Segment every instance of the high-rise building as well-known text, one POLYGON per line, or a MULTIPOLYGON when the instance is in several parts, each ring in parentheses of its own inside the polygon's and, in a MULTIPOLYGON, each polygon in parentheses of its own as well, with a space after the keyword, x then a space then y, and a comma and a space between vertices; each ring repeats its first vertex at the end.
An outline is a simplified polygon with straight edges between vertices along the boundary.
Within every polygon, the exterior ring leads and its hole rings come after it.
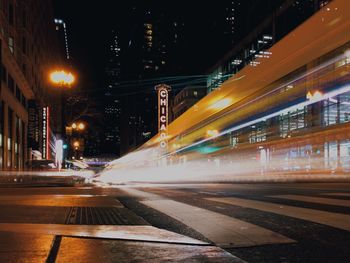
POLYGON ((117 31, 113 30, 111 35, 112 35, 110 42, 108 46, 107 55, 107 60, 105 69, 106 85, 104 96, 104 124, 105 122, 104 131, 103 146, 105 153, 120 156, 120 143, 121 107, 121 102, 118 96, 118 86, 121 76, 121 50, 120 37, 117 31))
POLYGON ((218 88, 226 80, 231 77, 245 66, 257 67, 259 63, 256 59, 262 57, 267 58, 273 55, 266 51, 275 43, 281 39, 308 18, 321 8, 325 7, 329 1, 311 0, 306 1, 290 0, 267 1, 261 2, 255 0, 246 2, 255 8, 253 9, 247 5, 239 7, 246 9, 245 14, 251 14, 251 21, 245 23, 250 25, 241 37, 232 47, 209 71, 207 82, 208 93, 218 88))
POLYGON ((61 48, 62 46, 64 50, 63 51, 65 54, 67 60, 71 59, 70 58, 70 55, 68 41, 68 37, 67 26, 64 20, 56 18, 54 19, 55 27, 55 28, 58 33, 59 42, 61 42, 62 43, 61 48))
POLYGON ((51 70, 61 63, 61 57, 57 42, 53 14, 53 9, 51 1, 37 0, 16 1, 8 0, 2 0, 0 8, 1 74, 0 103, 0 169, 23 169, 27 160, 35 156, 46 159, 53 157, 54 151, 53 147, 56 133, 62 130, 60 102, 57 98, 60 92, 48 83, 48 76, 51 70))
POLYGON ((238 29, 239 26, 238 21, 238 17, 237 13, 240 11, 239 9, 241 6, 240 0, 231 0, 227 1, 223 1, 226 2, 224 20, 225 18, 224 29, 224 33, 226 40, 228 44, 234 44, 236 40, 236 36, 238 29))
POLYGON ((123 79, 134 80, 127 85, 121 85, 124 87, 122 93, 128 93, 131 95, 121 96, 122 108, 121 129, 121 153, 123 154, 139 146, 151 138, 157 131, 157 97, 153 86, 158 85, 157 78, 173 73, 180 64, 178 54, 183 54, 175 49, 182 46, 183 32, 183 23, 178 18, 169 15, 165 8, 154 2, 151 1, 146 3, 138 3, 131 6, 130 14, 128 23, 131 29, 124 33, 124 38, 122 48, 122 57, 121 74, 123 79))

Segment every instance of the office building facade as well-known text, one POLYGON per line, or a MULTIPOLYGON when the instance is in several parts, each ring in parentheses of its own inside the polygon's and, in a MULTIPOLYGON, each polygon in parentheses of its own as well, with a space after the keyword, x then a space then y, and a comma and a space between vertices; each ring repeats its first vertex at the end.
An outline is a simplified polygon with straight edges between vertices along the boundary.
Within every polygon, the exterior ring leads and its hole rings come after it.
POLYGON ((50 159, 54 154, 53 144, 56 132, 61 130, 60 103, 57 99, 59 92, 48 83, 49 72, 60 64, 60 54, 58 50, 51 2, 42 0, 38 1, 32 0, 25 1, 1 0, 0 7, 1 70, 0 107, 0 169, 7 170, 18 170, 24 168, 28 159, 35 158, 50 159))

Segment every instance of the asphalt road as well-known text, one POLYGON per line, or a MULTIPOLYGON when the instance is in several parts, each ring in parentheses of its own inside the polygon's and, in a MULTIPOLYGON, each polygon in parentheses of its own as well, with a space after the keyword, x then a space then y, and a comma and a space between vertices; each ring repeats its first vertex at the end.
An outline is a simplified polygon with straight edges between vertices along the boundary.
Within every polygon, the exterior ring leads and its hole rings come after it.
POLYGON ((129 262, 133 260, 137 262, 294 262, 350 262, 350 183, 286 183, 282 184, 147 184, 140 184, 108 186, 70 187, 46 187, 0 188, 0 262, 47 262, 129 262))
POLYGON ((225 184, 171 185, 144 185, 134 186, 141 192, 137 192, 132 189, 124 190, 131 196, 119 198, 122 203, 152 225, 205 241, 210 241, 248 262, 350 262, 350 184, 346 183, 288 183, 286 184, 225 184))

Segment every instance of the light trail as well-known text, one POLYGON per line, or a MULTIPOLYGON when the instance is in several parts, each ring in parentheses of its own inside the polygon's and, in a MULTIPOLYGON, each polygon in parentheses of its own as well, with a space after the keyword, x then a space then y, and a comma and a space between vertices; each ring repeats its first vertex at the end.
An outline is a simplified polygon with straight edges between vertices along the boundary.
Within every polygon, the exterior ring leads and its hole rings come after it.
MULTIPOLYGON (((296 82, 306 78, 307 77, 311 76, 316 73, 345 58, 348 58, 347 52, 335 58, 323 63, 322 64, 307 72, 285 83, 284 83, 262 95, 255 98, 254 98, 248 102, 244 103, 241 105, 222 114, 220 114, 220 112, 215 113, 215 115, 219 115, 220 116, 215 116, 200 125, 195 127, 197 130, 223 117, 233 113, 245 107, 269 96, 296 82)), ((233 79, 229 79, 226 83, 237 81, 246 77, 245 75, 241 76, 241 77, 233 79)), ((183 133, 183 136, 194 131, 190 128, 187 132, 183 133)), ((220 110, 223 111, 227 108, 231 106, 232 105, 226 105, 228 106, 220 110)), ((229 99, 233 101, 235 100, 229 99)), ((237 101, 234 102, 237 103, 237 101)))
POLYGON ((292 111, 303 108, 307 106, 321 101, 327 99, 331 98, 344 93, 350 91, 350 85, 347 85, 335 91, 330 92, 320 96, 318 98, 306 101, 289 107, 271 114, 256 119, 234 127, 223 131, 216 135, 217 136, 212 136, 192 144, 167 154, 167 156, 178 153, 180 152, 201 144, 215 139, 219 137, 240 129, 256 124, 262 121, 265 121, 272 118, 289 112, 292 111))

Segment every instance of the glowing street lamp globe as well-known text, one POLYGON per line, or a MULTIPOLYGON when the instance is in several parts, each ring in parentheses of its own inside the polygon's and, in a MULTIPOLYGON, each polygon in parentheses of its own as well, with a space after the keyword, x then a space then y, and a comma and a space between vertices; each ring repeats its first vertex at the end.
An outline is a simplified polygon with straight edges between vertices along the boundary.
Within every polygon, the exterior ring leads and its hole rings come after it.
POLYGON ((75 76, 70 72, 66 72, 63 70, 59 70, 61 71, 55 71, 50 74, 50 79, 53 84, 58 85, 65 85, 69 86, 73 84, 75 81, 75 76))
POLYGON ((85 128, 85 124, 83 123, 79 123, 78 128, 80 130, 84 130, 85 128))

